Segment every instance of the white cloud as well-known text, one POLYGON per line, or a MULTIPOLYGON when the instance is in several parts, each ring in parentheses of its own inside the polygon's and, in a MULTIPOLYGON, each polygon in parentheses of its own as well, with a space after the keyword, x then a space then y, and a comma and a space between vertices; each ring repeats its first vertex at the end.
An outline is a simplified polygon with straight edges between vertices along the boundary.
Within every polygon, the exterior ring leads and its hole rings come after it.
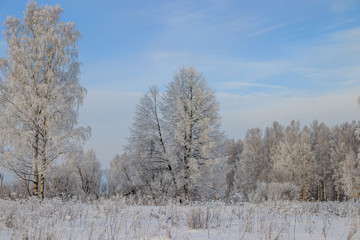
POLYGON ((286 125, 292 120, 300 120, 302 125, 309 124, 314 120, 323 122, 330 126, 360 119, 360 111, 357 103, 357 99, 360 94, 360 87, 347 89, 341 91, 328 93, 316 96, 301 96, 295 95, 291 97, 286 97, 279 95, 269 95, 263 94, 242 96, 234 94, 219 94, 218 97, 220 102, 223 128, 230 138, 243 138, 248 129, 257 127, 263 130, 272 125, 274 120, 286 125))

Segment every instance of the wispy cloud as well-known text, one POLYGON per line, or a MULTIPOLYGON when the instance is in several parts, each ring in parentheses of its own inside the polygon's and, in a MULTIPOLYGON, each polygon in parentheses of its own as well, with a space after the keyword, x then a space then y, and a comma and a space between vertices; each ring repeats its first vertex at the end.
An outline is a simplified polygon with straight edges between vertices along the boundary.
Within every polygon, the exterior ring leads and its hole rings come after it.
POLYGON ((247 88, 251 87, 262 88, 279 89, 281 89, 284 87, 280 86, 267 84, 258 83, 242 82, 227 82, 223 83, 223 85, 228 88, 234 89, 243 88, 247 88))
POLYGON ((161 24, 166 25, 182 25, 190 22, 195 20, 197 21, 201 19, 207 18, 207 12, 208 8, 206 7, 198 8, 197 4, 191 3, 187 1, 182 1, 180 2, 164 2, 160 4, 155 2, 156 7, 150 8, 144 8, 136 10, 130 13, 135 16, 141 16, 155 21, 161 24))
POLYGON ((257 36, 270 32, 286 27, 290 25, 292 23, 281 23, 283 24, 278 24, 264 28, 248 34, 247 37, 253 37, 257 36))
POLYGON ((337 84, 337 86, 342 85, 344 82, 349 83, 360 83, 360 68, 357 66, 351 66, 341 67, 336 68, 300 68, 294 69, 305 78, 310 79, 314 81, 320 85, 327 86, 337 84))
POLYGON ((187 65, 192 65, 196 67, 212 80, 223 82, 242 82, 245 80, 252 83, 261 80, 263 80, 276 75, 285 71, 289 66, 288 62, 283 60, 261 61, 253 61, 231 57, 218 56, 201 52, 175 51, 155 51, 147 53, 144 57, 147 61, 146 62, 156 65, 164 66, 164 69, 173 69, 174 72, 178 67, 182 67, 185 63, 187 65))
POLYGON ((328 25, 330 26, 325 27, 325 29, 329 30, 337 28, 344 25, 348 25, 347 24, 356 22, 359 19, 345 19, 345 20, 338 22, 337 22, 334 24, 328 25))
POLYGON ((360 26, 358 26, 356 27, 340 31, 335 32, 330 34, 330 36, 329 40, 333 41, 334 42, 346 44, 349 42, 356 42, 358 43, 359 38, 360 40, 360 26))
POLYGON ((348 10, 353 6, 355 5, 357 1, 355 0, 331 0, 330 3, 331 10, 335 11, 336 12, 343 12, 348 10))
POLYGON ((216 23, 213 25, 218 29, 224 29, 229 32, 233 33, 250 31, 254 28, 258 26, 258 19, 261 18, 257 15, 246 15, 240 16, 237 15, 233 16, 227 16, 222 18, 218 18, 216 23))

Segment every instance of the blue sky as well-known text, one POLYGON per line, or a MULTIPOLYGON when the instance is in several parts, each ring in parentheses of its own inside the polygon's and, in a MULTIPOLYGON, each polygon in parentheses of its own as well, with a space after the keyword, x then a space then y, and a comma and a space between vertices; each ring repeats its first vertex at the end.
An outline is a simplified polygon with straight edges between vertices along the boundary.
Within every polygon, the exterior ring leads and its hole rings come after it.
MULTIPOLYGON (((220 103, 223 129, 230 138, 242 138, 248 128, 257 127, 264 128, 271 125, 274 120, 286 124, 293 119, 298 119, 305 125, 315 120, 322 121, 331 126, 340 123, 359 119, 360 113, 357 104, 357 98, 360 94, 360 0, 316 0, 230 1, 226 0, 190 1, 99 1, 81 0, 47 1, 41 0, 39 4, 61 5, 64 10, 61 21, 74 21, 82 35, 79 58, 82 63, 81 76, 82 84, 89 91, 80 113, 79 124, 92 126, 92 139, 86 143, 85 148, 94 148, 106 168, 115 154, 123 152, 136 103, 150 85, 157 84, 162 90, 179 67, 192 65, 204 74, 210 85, 216 92, 220 103)), ((27 2, 15 0, 9 1, 0 0, 0 22, 4 21, 9 14, 21 18, 27 2)), ((5 56, 6 44, 2 35, 0 41, 0 55, 5 56)))

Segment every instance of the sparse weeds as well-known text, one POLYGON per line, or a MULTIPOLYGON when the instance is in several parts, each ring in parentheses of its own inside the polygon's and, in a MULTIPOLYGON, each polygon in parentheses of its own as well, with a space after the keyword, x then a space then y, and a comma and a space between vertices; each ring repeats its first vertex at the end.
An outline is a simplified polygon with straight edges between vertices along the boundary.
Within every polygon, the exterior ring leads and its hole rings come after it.
POLYGON ((207 220, 208 222, 208 219, 205 219, 204 213, 200 207, 196 207, 196 208, 190 210, 190 212, 187 218, 187 226, 192 229, 197 229, 206 227, 205 226, 207 220))
POLYGON ((349 240, 353 239, 355 235, 356 235, 360 228, 360 221, 359 208, 358 203, 357 205, 355 201, 352 205, 351 203, 348 209, 348 215, 349 217, 347 218, 348 220, 347 224, 348 228, 348 233, 346 239, 349 240))
POLYGON ((0 238, 13 239, 149 239, 192 239, 193 234, 200 234, 203 238, 214 239, 262 239, 266 240, 297 239, 299 235, 322 239, 356 239, 359 235, 360 223, 359 206, 358 202, 328 203, 274 202, 264 202, 260 204, 246 203, 239 205, 226 205, 222 203, 197 203, 185 205, 173 204, 158 206, 150 206, 130 205, 122 200, 100 200, 85 204, 75 200, 64 202, 59 199, 44 200, 40 205, 37 199, 31 198, 19 201, 0 200, 0 238), (340 226, 341 230, 333 231, 340 226))

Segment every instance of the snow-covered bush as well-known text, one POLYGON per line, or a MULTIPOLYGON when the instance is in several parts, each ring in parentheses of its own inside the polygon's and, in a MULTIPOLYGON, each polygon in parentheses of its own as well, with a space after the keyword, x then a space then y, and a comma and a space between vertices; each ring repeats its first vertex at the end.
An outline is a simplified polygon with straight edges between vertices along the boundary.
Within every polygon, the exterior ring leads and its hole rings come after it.
POLYGON ((259 203, 268 199, 268 184, 264 183, 258 183, 256 189, 250 193, 248 197, 250 202, 255 203, 259 203))
POLYGON ((69 155, 65 160, 63 164, 52 167, 48 172, 48 183, 46 186, 47 197, 60 197, 67 200, 75 197, 82 200, 88 198, 92 199, 100 197, 100 186, 102 174, 100 167, 100 163, 96 156, 94 151, 91 149, 84 153, 80 150, 69 155))
POLYGON ((258 183, 256 189, 253 191, 248 195, 248 200, 253 203, 259 203, 267 200, 278 201, 278 200, 283 201, 290 201, 297 200, 299 195, 297 186, 294 184, 286 182, 287 183, 281 183, 273 182, 269 184, 265 183, 258 183))
POLYGON ((298 193, 298 189, 296 185, 292 183, 281 183, 273 182, 269 184, 267 189, 268 193, 268 199, 271 200, 289 200, 289 201, 297 199, 299 195, 298 193))

